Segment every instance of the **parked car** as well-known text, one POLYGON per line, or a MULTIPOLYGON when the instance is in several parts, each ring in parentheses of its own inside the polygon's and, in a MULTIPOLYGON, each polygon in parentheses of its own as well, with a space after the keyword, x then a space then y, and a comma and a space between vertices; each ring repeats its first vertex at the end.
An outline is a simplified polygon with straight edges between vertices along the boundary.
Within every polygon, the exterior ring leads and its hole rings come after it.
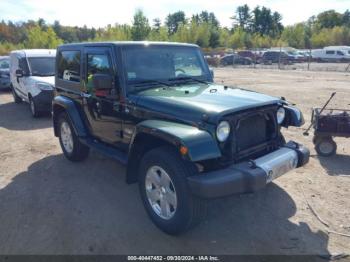
POLYGON ((236 64, 243 65, 250 65, 252 64, 252 60, 251 58, 243 57, 237 54, 229 54, 231 55, 227 55, 221 58, 220 63, 220 64, 224 66, 236 64))
POLYGON ((0 90, 9 89, 11 85, 10 79, 9 68, 9 57, 7 56, 0 56, 0 90))
POLYGON ((262 63, 267 64, 279 63, 284 64, 291 64, 295 62, 295 57, 291 55, 289 55, 284 51, 265 51, 262 57, 262 63))
POLYGON ((237 53, 239 56, 251 59, 252 62, 255 63, 260 63, 261 61, 262 56, 259 52, 255 52, 248 50, 241 50, 243 51, 238 51, 237 53))
POLYGON ((346 50, 336 49, 337 48, 332 49, 330 48, 326 48, 324 49, 320 49, 312 50, 312 59, 317 62, 349 62, 350 60, 350 55, 348 55, 346 50))
POLYGON ((38 49, 34 50, 19 50, 11 52, 10 57, 10 75, 12 87, 12 92, 15 102, 18 103, 22 102, 23 100, 29 103, 33 117, 38 117, 43 112, 51 112, 51 105, 53 97, 55 65, 55 60, 56 50, 38 49))
POLYGON ((295 51, 288 51, 286 52, 290 58, 291 57, 293 58, 291 59, 295 62, 299 63, 307 61, 307 57, 301 52, 295 51))
POLYGON ((304 56, 304 62, 307 62, 312 60, 312 56, 310 50, 299 50, 298 52, 297 50, 298 54, 299 54, 303 56, 304 56))
POLYGON ((187 230, 201 220, 208 199, 255 191, 263 188, 275 179, 291 170, 305 165, 309 158, 309 150, 295 142, 286 143, 280 127, 301 126, 304 122, 302 113, 282 99, 238 88, 232 88, 214 83, 212 75, 198 46, 189 44, 140 42, 113 42, 109 43, 90 43, 59 45, 56 59, 55 96, 53 103, 53 120, 54 134, 58 137, 64 155, 71 161, 82 161, 88 157, 90 147, 117 160, 126 166, 126 182, 131 183, 138 183, 142 202, 151 220, 163 231, 170 234, 178 234, 187 230), (74 78, 65 79, 65 71, 75 72, 74 78))

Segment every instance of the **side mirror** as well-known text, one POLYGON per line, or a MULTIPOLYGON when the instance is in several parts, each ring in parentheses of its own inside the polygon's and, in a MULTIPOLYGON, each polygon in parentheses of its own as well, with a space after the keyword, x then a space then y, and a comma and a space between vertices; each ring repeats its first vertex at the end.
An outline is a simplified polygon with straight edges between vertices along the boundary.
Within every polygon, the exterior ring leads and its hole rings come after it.
POLYGON ((101 89, 113 89, 113 80, 111 75, 105 74, 94 74, 93 77, 93 81, 94 87, 96 90, 101 89))
POLYGON ((214 70, 212 69, 210 69, 210 72, 213 79, 214 77, 214 70))
POLYGON ((23 77, 24 75, 24 73, 22 69, 17 69, 15 73, 16 73, 16 77, 19 78, 23 77))

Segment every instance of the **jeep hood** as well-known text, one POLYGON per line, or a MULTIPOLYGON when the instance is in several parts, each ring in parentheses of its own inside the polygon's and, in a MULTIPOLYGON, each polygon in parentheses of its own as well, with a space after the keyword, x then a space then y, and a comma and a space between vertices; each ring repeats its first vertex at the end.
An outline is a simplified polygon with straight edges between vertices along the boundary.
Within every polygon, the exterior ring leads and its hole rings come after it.
POLYGON ((150 89, 137 94, 137 106, 145 109, 149 112, 158 113, 165 117, 175 118, 187 122, 197 122, 204 120, 209 122, 216 123, 223 115, 261 106, 276 104, 281 104, 284 102, 279 98, 273 97, 255 92, 238 88, 228 88, 221 85, 212 84, 208 86, 203 84, 190 85, 175 86, 150 89))

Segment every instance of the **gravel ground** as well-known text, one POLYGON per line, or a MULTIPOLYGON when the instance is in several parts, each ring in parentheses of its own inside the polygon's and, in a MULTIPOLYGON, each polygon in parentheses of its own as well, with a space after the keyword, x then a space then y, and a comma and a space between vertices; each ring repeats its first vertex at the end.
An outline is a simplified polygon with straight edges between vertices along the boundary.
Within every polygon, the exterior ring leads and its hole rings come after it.
MULTIPOLYGON (((338 155, 328 158, 321 158, 316 155, 310 137, 303 137, 301 129, 293 128, 284 131, 286 137, 303 143, 311 149, 312 156, 309 164, 278 179, 258 193, 211 201, 207 219, 195 229, 179 237, 171 237, 160 232, 147 217, 140 200, 137 185, 125 185, 125 169, 115 162, 93 152, 84 163, 72 163, 64 158, 52 130, 50 117, 31 119, 28 104, 14 104, 10 93, 0 92, 0 254, 194 254, 313 254, 324 255, 344 253, 350 254, 350 238, 327 232, 332 230, 350 235, 350 139, 336 139, 338 146, 338 155), (307 201, 319 216, 328 223, 329 227, 324 226, 316 217, 308 206, 307 201)), ((216 81, 231 85, 236 85, 268 94, 285 97, 303 110, 307 123, 310 119, 310 108, 322 105, 333 91, 339 92, 330 106, 342 108, 350 108, 350 73, 289 71, 220 68, 215 70, 216 81)))
MULTIPOLYGON (((286 70, 301 70, 306 71, 306 70, 322 72, 341 72, 350 73, 350 63, 323 63, 311 62, 309 66, 308 63, 304 62, 302 63, 296 63, 289 65, 285 65, 281 64, 279 69, 286 70)), ((270 70, 274 69, 278 69, 278 65, 279 64, 275 63, 271 65, 260 64, 244 66, 246 65, 235 65, 234 68, 237 69, 247 68, 250 69, 254 68, 259 69, 266 69, 270 70)), ((232 64, 231 66, 228 66, 228 68, 232 68, 232 64)))

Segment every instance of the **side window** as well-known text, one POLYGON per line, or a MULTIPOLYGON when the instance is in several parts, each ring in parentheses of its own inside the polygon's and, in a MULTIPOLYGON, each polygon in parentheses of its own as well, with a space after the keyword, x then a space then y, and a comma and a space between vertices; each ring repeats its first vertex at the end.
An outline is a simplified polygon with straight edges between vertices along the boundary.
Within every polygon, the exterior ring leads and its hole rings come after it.
POLYGON ((110 62, 109 56, 106 54, 87 54, 87 56, 86 85, 87 91, 90 93, 95 93, 94 89, 95 89, 93 80, 93 76, 96 74, 100 74, 111 75, 112 77, 112 68, 110 62))
POLYGON ((337 51, 337 55, 345 56, 344 55, 344 53, 340 51, 337 51))
POLYGON ((104 54, 88 54, 87 57, 87 78, 88 78, 95 74, 111 74, 112 70, 110 64, 108 55, 104 54))
POLYGON ((327 53, 325 54, 330 55, 334 55, 335 53, 335 51, 329 50, 325 52, 327 53))
POLYGON ((80 51, 63 51, 59 53, 58 58, 58 78, 69 81, 76 82, 80 82, 80 78, 81 78, 80 74, 81 58, 80 51))
POLYGON ((29 70, 28 65, 26 58, 20 58, 19 61, 19 69, 22 69, 25 75, 29 74, 29 70))

